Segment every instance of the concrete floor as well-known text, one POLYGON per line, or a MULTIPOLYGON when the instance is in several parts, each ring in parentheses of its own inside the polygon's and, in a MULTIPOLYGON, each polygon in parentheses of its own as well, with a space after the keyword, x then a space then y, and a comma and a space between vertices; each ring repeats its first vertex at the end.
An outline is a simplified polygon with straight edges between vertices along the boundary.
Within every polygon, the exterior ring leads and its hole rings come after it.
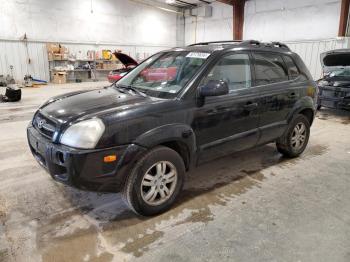
POLYGON ((25 129, 37 107, 48 98, 54 95, 82 88, 93 88, 107 83, 92 83, 55 86, 23 90, 23 100, 19 103, 0 104, 0 261, 212 261, 350 261, 350 113, 324 109, 320 111, 313 126, 310 143, 304 154, 300 158, 291 160, 283 159, 272 144, 242 153, 228 156, 209 163, 192 172, 185 189, 175 207, 165 214, 150 219, 137 216, 126 208, 118 194, 100 194, 85 192, 66 187, 53 181, 43 169, 35 162, 27 147, 25 129))

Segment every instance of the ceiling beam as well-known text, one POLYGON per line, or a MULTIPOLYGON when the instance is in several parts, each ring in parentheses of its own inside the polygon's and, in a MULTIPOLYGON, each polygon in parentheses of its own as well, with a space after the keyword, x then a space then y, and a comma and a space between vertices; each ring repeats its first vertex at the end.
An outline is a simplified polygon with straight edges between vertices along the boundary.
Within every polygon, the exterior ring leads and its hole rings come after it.
POLYGON ((348 24, 349 10, 349 8, 350 0, 342 0, 341 3, 341 7, 339 25, 338 37, 342 37, 346 36, 346 32, 348 24))
POLYGON ((218 0, 216 1, 221 2, 225 4, 232 5, 233 5, 234 0, 218 0))

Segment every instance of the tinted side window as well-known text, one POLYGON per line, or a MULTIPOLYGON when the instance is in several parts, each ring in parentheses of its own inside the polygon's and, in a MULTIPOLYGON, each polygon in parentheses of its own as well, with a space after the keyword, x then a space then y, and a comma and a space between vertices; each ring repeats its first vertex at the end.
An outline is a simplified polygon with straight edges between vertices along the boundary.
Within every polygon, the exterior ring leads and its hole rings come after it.
POLYGON ((291 57, 287 56, 283 56, 284 59, 288 70, 289 76, 290 74, 291 79, 294 79, 298 77, 299 75, 299 71, 296 65, 291 57))
POLYGON ((276 54, 268 53, 253 53, 255 70, 256 82, 257 85, 261 85, 275 83, 289 80, 288 79, 288 74, 283 60, 281 56, 276 54))
POLYGON ((203 80, 201 85, 205 85, 207 83, 211 80, 221 80, 226 81, 229 86, 229 91, 232 92, 232 91, 251 87, 251 81, 252 83, 250 64, 249 55, 245 54, 233 54, 222 57, 203 80))

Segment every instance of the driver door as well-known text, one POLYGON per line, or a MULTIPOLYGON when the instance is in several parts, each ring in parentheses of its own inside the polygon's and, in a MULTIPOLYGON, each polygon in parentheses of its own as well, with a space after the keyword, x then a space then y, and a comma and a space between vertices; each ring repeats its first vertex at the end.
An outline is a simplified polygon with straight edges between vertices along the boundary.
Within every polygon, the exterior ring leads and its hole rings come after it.
POLYGON ((249 53, 229 53, 221 57, 204 77, 199 86, 205 85, 209 80, 221 80, 226 81, 229 87, 229 94, 220 96, 206 97, 203 105, 195 109, 194 119, 192 126, 197 138, 197 145, 199 149, 199 163, 231 153, 253 147, 257 144, 259 135, 258 124, 259 119, 258 112, 258 107, 259 95, 256 88, 252 86, 252 78, 250 58, 249 53))

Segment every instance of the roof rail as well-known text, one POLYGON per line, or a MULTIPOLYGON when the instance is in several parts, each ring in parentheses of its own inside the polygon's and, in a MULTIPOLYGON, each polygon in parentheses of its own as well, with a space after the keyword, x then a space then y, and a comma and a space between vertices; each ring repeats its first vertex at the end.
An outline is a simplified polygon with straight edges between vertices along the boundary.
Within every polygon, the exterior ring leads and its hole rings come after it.
POLYGON ((236 43, 240 43, 243 41, 239 40, 227 40, 225 41, 219 41, 203 42, 197 43, 189 45, 190 46, 208 45, 213 44, 223 44, 236 43))
POLYGON ((242 42, 242 45, 254 45, 258 46, 261 45, 261 42, 260 42, 256 40, 246 40, 242 42))
POLYGON ((275 47, 285 48, 286 49, 290 50, 290 49, 286 44, 279 42, 272 42, 271 44, 275 47))
POLYGON ((203 42, 197 43, 189 45, 190 46, 210 45, 213 44, 235 44, 239 43, 241 47, 242 46, 247 46, 252 45, 259 46, 274 47, 283 48, 289 50, 291 49, 285 44, 280 42, 276 42, 266 43, 260 42, 256 40, 243 40, 245 41, 237 40, 229 40, 227 41, 221 41, 203 42))

